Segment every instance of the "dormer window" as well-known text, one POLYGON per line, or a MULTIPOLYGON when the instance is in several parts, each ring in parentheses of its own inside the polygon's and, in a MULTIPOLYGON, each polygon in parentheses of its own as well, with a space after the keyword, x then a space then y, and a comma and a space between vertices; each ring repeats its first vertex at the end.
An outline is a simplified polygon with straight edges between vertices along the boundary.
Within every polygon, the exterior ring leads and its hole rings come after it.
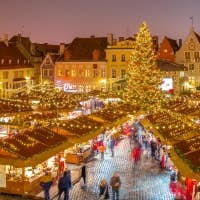
POLYGON ((1 59, 1 64, 4 64, 4 59, 1 59))
POLYGON ((17 64, 19 64, 19 59, 17 59, 17 64))
POLYGON ((48 58, 47 57, 46 62, 47 65, 50 64, 50 59, 48 58))
POLYGON ((9 58, 9 64, 13 63, 12 62, 11 58, 10 60, 9 58))

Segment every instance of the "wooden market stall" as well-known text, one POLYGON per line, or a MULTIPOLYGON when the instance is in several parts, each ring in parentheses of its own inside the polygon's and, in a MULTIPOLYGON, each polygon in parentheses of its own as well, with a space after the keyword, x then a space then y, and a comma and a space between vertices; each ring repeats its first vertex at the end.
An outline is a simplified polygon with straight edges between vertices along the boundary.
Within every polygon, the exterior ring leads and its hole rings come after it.
POLYGON ((41 191, 40 182, 46 171, 49 171, 54 178, 57 174, 59 164, 56 156, 55 155, 72 145, 66 137, 57 134, 49 130, 42 128, 36 128, 38 129, 28 130, 15 136, 8 138, 4 140, 0 140, 0 192, 6 193, 23 195, 31 193, 35 191, 41 191))

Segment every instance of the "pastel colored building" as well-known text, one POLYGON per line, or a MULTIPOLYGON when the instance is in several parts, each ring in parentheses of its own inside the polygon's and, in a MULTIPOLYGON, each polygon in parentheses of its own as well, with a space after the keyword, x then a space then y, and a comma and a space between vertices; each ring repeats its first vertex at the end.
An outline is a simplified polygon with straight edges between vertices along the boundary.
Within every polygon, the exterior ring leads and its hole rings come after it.
POLYGON ((107 46, 107 37, 95 37, 93 36, 89 38, 75 38, 67 47, 64 51, 63 55, 56 60, 55 67, 55 86, 63 88, 65 92, 88 92, 92 90, 106 90, 107 74, 107 63, 105 57, 105 52, 104 50, 107 46))

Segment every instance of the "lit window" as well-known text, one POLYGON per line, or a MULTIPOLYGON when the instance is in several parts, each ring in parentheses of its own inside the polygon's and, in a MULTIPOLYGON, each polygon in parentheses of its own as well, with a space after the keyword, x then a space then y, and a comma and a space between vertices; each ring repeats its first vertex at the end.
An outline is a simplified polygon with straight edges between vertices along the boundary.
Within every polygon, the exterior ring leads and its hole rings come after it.
POLYGON ((114 61, 115 63, 116 59, 116 55, 112 55, 112 61, 114 61))
POLYGON ((112 78, 116 78, 116 69, 112 69, 112 78))
POLYGON ((10 60, 9 58, 9 64, 13 63, 12 62, 11 58, 10 60))
POLYGON ((2 59, 1 62, 1 64, 4 64, 4 59, 2 59))
POLYGON ((121 71, 121 77, 122 79, 125 78, 126 71, 127 70, 123 69, 121 71))
POLYGON ((124 53, 121 57, 121 61, 123 62, 127 59, 125 59, 125 56, 124 53))

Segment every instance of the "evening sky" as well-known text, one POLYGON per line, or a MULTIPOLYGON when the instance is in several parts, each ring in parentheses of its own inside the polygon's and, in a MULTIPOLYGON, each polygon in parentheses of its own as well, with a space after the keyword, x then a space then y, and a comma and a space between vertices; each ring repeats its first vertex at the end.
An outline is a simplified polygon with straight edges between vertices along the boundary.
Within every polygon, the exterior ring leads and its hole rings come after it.
POLYGON ((16 34, 21 34, 24 36, 29 36, 32 42, 52 43, 54 44, 62 42, 69 43, 76 37, 105 36, 110 33, 113 33, 115 37, 123 36, 125 37, 129 37, 136 33, 141 23, 145 20, 153 36, 158 34, 160 42, 165 35, 174 39, 182 38, 184 40, 189 32, 192 22, 191 17, 193 17, 193 24, 197 33, 200 33, 200 0, 0 0, 0 37, 2 38, 5 32, 8 34, 9 38, 16 34))

